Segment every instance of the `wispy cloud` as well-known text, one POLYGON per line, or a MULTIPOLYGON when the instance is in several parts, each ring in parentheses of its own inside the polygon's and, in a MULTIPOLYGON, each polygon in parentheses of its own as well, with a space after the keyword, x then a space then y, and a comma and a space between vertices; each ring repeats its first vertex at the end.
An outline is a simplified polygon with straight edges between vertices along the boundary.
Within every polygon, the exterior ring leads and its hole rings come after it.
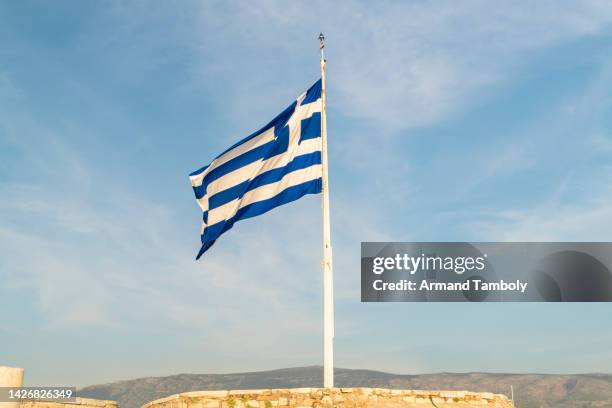
POLYGON ((598 33, 612 22, 612 9, 607 2, 588 1, 576 2, 562 9, 554 2, 515 2, 495 5, 480 1, 463 2, 459 8, 455 1, 433 3, 421 2, 385 4, 374 7, 364 2, 346 2, 330 7, 322 2, 295 2, 281 9, 274 2, 242 3, 224 3, 215 7, 207 3, 200 8, 201 19, 194 32, 185 42, 201 51, 194 70, 199 81, 207 84, 212 74, 223 81, 224 91, 236 95, 243 93, 246 99, 233 98, 239 105, 238 110, 260 110, 252 104, 251 95, 267 94, 268 98, 284 88, 295 68, 316 75, 316 33, 322 29, 328 36, 330 108, 341 110, 349 116, 370 121, 382 133, 431 124, 479 103, 478 93, 486 91, 486 86, 513 79, 516 71, 522 68, 521 59, 533 51, 598 33), (257 75, 243 75, 245 62, 247 71, 257 75), (286 62, 292 62, 291 69, 287 69, 286 62), (230 47, 234 52, 225 52, 230 47))
POLYGON ((525 183, 536 181, 545 186, 542 200, 533 202, 528 196, 518 204, 506 205, 501 204, 497 210, 483 208, 484 217, 475 220, 473 213, 465 228, 494 240, 519 241, 523 240, 550 241, 609 241, 609 231, 612 227, 610 201, 612 193, 612 168, 609 164, 610 149, 606 120, 612 101, 608 91, 612 85, 612 64, 604 62, 586 88, 561 100, 534 124, 514 139, 514 144, 502 152, 500 161, 495 155, 495 167, 486 167, 475 185, 480 186, 488 180, 494 180, 501 170, 510 173, 523 171, 525 183), (548 170, 548 182, 544 183, 531 174, 548 170), (515 152, 519 152, 515 160, 508 160, 515 152), (565 164, 559 170, 555 165, 560 162, 565 164))

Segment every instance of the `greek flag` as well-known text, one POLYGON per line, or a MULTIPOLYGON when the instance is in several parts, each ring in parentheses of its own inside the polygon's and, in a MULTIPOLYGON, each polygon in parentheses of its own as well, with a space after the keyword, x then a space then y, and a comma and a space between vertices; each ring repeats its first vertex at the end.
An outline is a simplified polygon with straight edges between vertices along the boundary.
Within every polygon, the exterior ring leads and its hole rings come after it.
POLYGON ((276 207, 294 201, 307 194, 316 194, 322 191, 321 140, 321 80, 319 80, 288 107, 264 127, 235 144, 215 158, 210 164, 190 174, 190 179, 197 201, 203 212, 203 220, 201 228, 201 247, 196 259, 209 249, 222 234, 230 229, 237 221, 260 215, 276 207))

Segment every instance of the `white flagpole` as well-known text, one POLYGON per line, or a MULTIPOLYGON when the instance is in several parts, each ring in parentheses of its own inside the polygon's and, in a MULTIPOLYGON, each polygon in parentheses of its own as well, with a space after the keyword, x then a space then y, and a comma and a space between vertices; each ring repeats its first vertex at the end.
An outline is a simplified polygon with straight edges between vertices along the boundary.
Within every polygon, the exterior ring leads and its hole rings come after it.
POLYGON ((330 234, 330 221, 329 198, 327 142, 326 111, 325 69, 326 61, 324 55, 324 37, 322 32, 319 37, 320 43, 320 56, 322 91, 321 133, 322 141, 322 196, 323 230, 323 290, 324 330, 324 388, 332 388, 334 384, 333 353, 334 321, 333 284, 332 253, 330 234))

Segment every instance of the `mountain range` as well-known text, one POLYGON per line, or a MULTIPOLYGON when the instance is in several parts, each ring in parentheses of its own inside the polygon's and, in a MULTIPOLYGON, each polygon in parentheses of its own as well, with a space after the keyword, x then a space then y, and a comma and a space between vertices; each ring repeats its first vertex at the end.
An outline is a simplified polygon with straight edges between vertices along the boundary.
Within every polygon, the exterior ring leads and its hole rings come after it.
MULTIPOLYGON (((336 368, 335 373, 335 386, 340 387, 372 387, 406 389, 445 390, 461 390, 500 393, 509 396, 513 386, 515 403, 517 408, 612 408, 612 374, 571 374, 567 375, 549 374, 456 373, 445 373, 410 375, 395 374, 371 370, 336 368)), ((181 392, 201 390, 250 389, 321 387, 323 374, 322 367, 313 366, 281 369, 267 371, 224 374, 181 374, 164 377, 149 377, 84 387, 77 392, 78 397, 83 397, 118 401, 121 408, 139 408, 147 402, 181 392)))

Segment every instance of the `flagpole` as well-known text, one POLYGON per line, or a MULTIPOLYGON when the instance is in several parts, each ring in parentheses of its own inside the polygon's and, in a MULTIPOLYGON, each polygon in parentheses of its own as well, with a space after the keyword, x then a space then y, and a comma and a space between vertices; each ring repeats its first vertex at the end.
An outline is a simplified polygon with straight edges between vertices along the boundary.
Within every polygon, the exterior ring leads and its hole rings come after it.
POLYGON ((332 253, 330 233, 330 221, 329 198, 327 142, 326 109, 326 88, 325 71, 326 61, 324 56, 325 36, 321 33, 319 37, 320 46, 321 83, 322 89, 321 95, 322 101, 321 124, 322 150, 322 202, 323 224, 323 282, 324 340, 324 388, 332 388, 334 384, 333 353, 334 321, 333 284, 332 253))

